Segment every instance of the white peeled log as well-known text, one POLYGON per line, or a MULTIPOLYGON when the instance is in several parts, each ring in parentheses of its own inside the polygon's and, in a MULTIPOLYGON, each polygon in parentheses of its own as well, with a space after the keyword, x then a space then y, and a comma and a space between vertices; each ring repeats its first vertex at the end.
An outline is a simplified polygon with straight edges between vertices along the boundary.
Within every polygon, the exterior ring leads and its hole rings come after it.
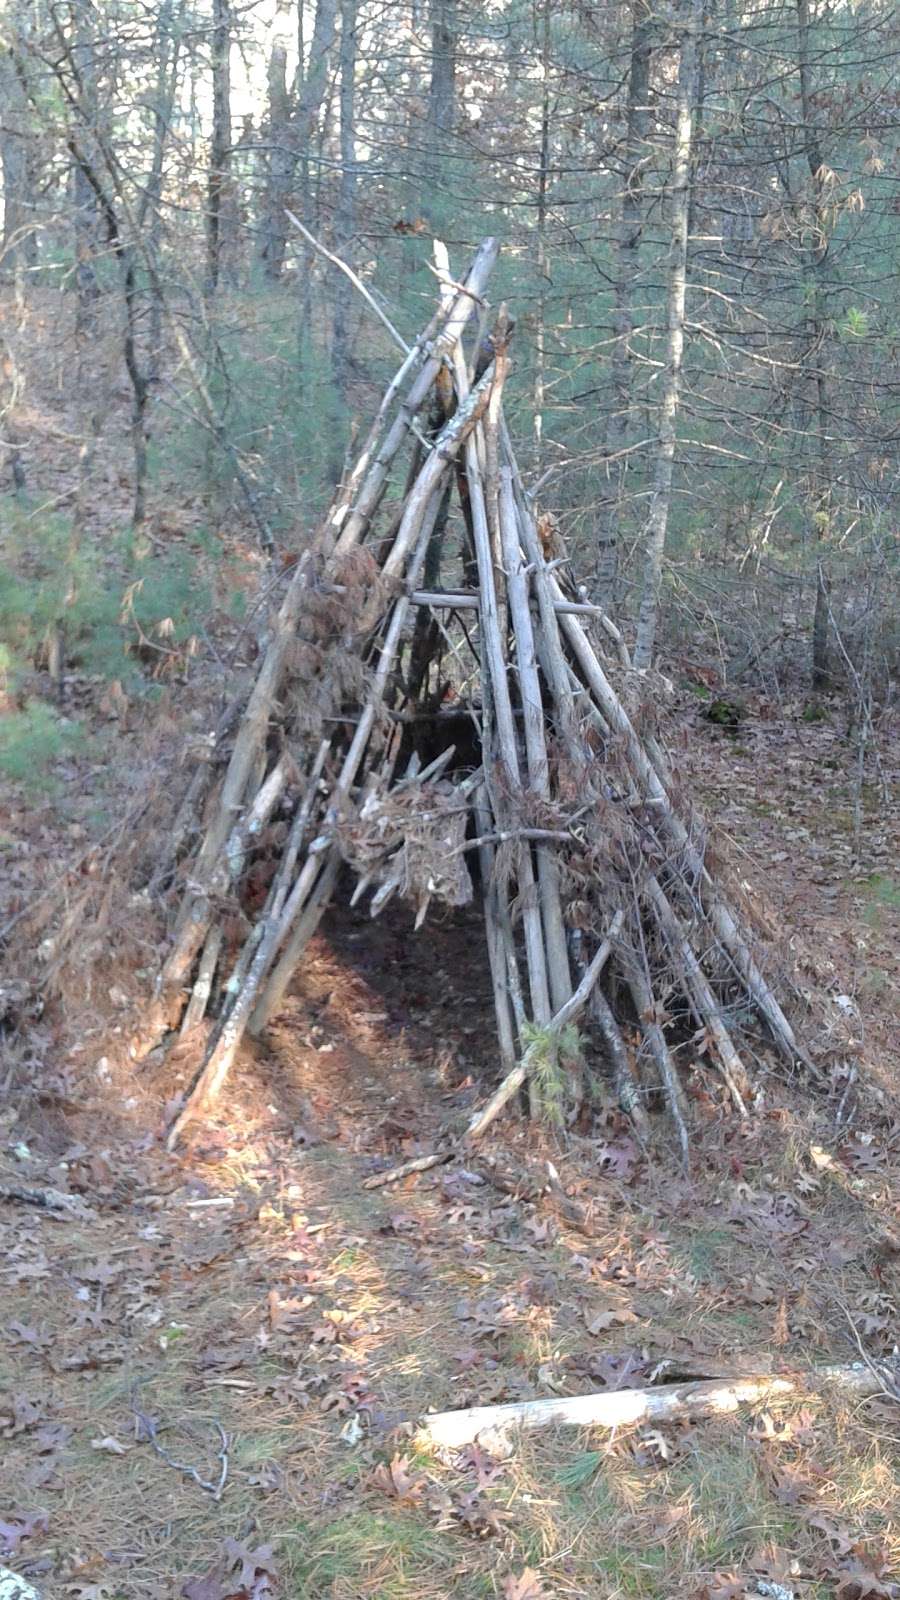
POLYGON ((830 1388, 860 1398, 893 1391, 900 1373, 900 1363, 893 1361, 879 1366, 863 1362, 819 1367, 805 1373, 758 1375, 686 1382, 673 1385, 477 1407, 424 1415, 420 1422, 416 1442, 441 1448, 460 1448, 489 1436, 497 1441, 517 1428, 530 1429, 559 1426, 613 1430, 649 1422, 655 1423, 732 1414, 747 1406, 766 1405, 826 1392, 830 1388))
POLYGON ((38 1590, 26 1580, 11 1570, 0 1566, 0 1600, 41 1600, 41 1596, 38 1590))

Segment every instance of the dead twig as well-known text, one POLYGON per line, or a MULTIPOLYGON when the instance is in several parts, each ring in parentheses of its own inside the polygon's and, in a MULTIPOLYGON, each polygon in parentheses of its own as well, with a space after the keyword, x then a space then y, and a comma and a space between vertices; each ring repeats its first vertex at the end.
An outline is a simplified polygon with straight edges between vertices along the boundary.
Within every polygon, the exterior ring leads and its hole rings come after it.
POLYGON ((389 1170, 375 1174, 364 1180, 362 1187, 371 1190, 390 1184, 412 1174, 424 1171, 449 1161, 456 1152, 452 1148, 409 1160, 389 1170))
POLYGON ((153 1451, 163 1463, 192 1481, 204 1492, 209 1494, 216 1503, 220 1501, 227 1482, 229 1469, 229 1436, 217 1419, 211 1419, 211 1424, 218 1434, 219 1446, 217 1453, 220 1468, 217 1481, 213 1482, 202 1477, 195 1467, 177 1460, 167 1452, 159 1441, 157 1424, 154 1419, 138 1407, 132 1393, 131 1408, 134 1418, 134 1434, 136 1443, 149 1443, 153 1451))

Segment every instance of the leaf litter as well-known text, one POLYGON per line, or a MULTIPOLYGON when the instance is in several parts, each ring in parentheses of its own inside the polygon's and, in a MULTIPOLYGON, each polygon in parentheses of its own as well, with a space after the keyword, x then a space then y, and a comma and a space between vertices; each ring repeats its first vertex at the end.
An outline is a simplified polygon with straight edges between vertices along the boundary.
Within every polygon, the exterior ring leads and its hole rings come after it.
MULTIPOLYGON (((889 1351, 899 1322, 897 1260, 886 1241, 900 1222, 896 1117, 859 1090, 849 1130, 829 1121, 848 1083, 837 1068, 832 1111, 820 1115, 800 1086, 769 1082, 766 1105, 745 1128, 727 1114, 702 1061, 694 1071, 697 1174, 687 1183, 639 1148, 614 1109, 594 1136, 572 1133, 563 1146, 508 1119, 478 1160, 410 1180, 399 1194, 366 1196, 360 1187, 375 1155, 431 1148, 470 1095, 490 1042, 472 1031, 483 974, 463 917, 439 931, 459 999, 435 995, 435 956, 390 920, 377 928, 341 909, 313 946, 299 992, 234 1091, 236 1099, 179 1162, 164 1158, 146 1134, 174 1084, 148 1073, 142 1127, 114 1121, 129 1065, 109 1085, 110 1132, 79 1111, 87 1069, 73 1067, 66 1084, 68 1136, 43 1150, 39 1126, 11 1130, 33 1153, 35 1183, 69 1187, 55 1161, 61 1149, 94 1215, 60 1222, 0 1209, 0 1268, 16 1299, 3 1333, 0 1431, 17 1484, 32 1470, 71 1485, 52 1514, 0 1505, 4 1537, 80 1600, 120 1593, 123 1568, 138 1600, 249 1600, 384 1593, 533 1600, 588 1592, 605 1571, 609 1593, 742 1595, 780 1584, 798 1598, 825 1584, 841 1600, 880 1600, 896 1591, 899 1479, 892 1403, 848 1415, 816 1404, 686 1429, 647 1429, 587 1452, 563 1440, 527 1441, 502 1463, 477 1447, 447 1462, 419 1459, 410 1436, 422 1410, 856 1357, 842 1302, 869 1354, 889 1351), (193 1446, 157 1456, 129 1407, 133 1377, 150 1381, 154 1431, 193 1446), (228 1437, 232 1469, 218 1501, 176 1464, 182 1455, 204 1483, 216 1485, 216 1423, 228 1437), (659 1545, 668 1564, 656 1588, 640 1561, 659 1545), (333 1050, 305 1048, 313 1013, 333 1050), (94 1564, 70 1579, 75 1551, 94 1564), (752 1476, 728 1485, 742 1462, 752 1476)), ((853 911, 849 889, 821 911, 796 850, 776 867, 797 927, 825 917, 824 942, 835 951, 853 911)), ((707 785, 726 797, 729 772, 709 759, 707 785)), ((72 1058, 116 1060, 105 1038, 72 1058)))

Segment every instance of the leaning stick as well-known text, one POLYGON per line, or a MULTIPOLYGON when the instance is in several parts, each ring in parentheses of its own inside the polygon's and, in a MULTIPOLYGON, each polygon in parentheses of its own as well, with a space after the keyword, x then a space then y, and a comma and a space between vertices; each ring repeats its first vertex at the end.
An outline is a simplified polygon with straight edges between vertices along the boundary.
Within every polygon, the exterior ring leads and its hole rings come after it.
MULTIPOLYGON (((215 942, 213 923, 215 894, 225 894, 242 871, 247 847, 268 821, 283 791, 287 776, 287 764, 280 760, 258 790, 250 807, 222 844, 218 859, 210 860, 201 872, 199 862, 193 873, 187 907, 177 926, 175 942, 157 981, 156 1000, 150 1012, 146 1030, 132 1048, 134 1059, 141 1059, 148 1054, 171 1025, 183 1002, 170 1009, 177 992, 185 983, 197 953, 202 947, 201 968, 208 968, 210 981, 215 963, 212 954, 215 942)), ((182 1024, 182 1034, 203 1017, 206 1000, 200 1005, 204 976, 202 971, 189 1008, 190 1016, 182 1024)), ((223 813, 219 800, 219 819, 223 813)))
MULTIPOLYGON (((473 800, 473 813, 479 836, 478 853, 483 890, 486 937, 491 976, 501 1064, 505 1075, 516 1067, 516 1048, 508 979, 509 954, 501 915, 498 888, 494 877, 495 847, 489 836, 491 814, 487 790, 483 782, 476 790, 473 800)), ((514 945, 511 952, 514 961, 514 945)))
POLYGON ((785 1057, 792 1063, 799 1057, 808 1064, 808 1058, 798 1043, 791 1027, 770 987, 766 982, 732 914, 719 895, 686 828, 676 813, 666 789, 643 747, 621 702, 613 690, 577 617, 562 614, 560 624, 587 683, 608 723, 623 739, 633 771, 649 800, 658 807, 662 822, 676 846, 681 850, 691 871, 697 874, 704 896, 705 909, 713 927, 770 1028, 785 1057))
POLYGON ((166 839, 164 848, 157 862, 148 886, 148 894, 155 895, 177 861, 181 847, 188 834, 195 826, 197 818, 221 760, 218 753, 239 719, 244 703, 244 693, 234 695, 222 713, 216 727, 208 736, 207 758, 199 761, 166 839))
POLYGON ((248 1030, 255 1038, 264 1030, 273 1015, 279 1010, 303 951, 316 930, 333 891, 341 859, 336 850, 332 850, 311 893, 297 914, 290 905, 286 907, 278 937, 275 942, 276 948, 286 939, 283 951, 271 972, 249 1018, 248 1030))
POLYGON ((299 220, 289 209, 285 207, 285 214, 291 223, 315 250, 345 275, 363 298, 394 341, 408 357, 412 352, 410 348, 375 299, 350 266, 338 256, 327 249, 299 220))
POLYGON ((823 1366, 806 1373, 772 1374, 704 1380, 657 1387, 476 1407, 424 1415, 417 1437, 419 1443, 444 1448, 461 1448, 486 1435, 500 1440, 514 1428, 532 1429, 554 1426, 614 1429, 639 1425, 734 1414, 749 1406, 769 1405, 802 1397, 824 1395, 831 1389, 863 1399, 880 1393, 900 1377, 900 1364, 896 1360, 882 1364, 858 1362, 823 1366))
MULTIPOLYGON (((548 1024, 548 1031, 557 1034, 577 1017, 587 1004, 603 968, 611 953, 624 916, 620 910, 615 916, 606 937, 592 960, 574 993, 548 1024)), ((503 1080, 486 1105, 471 1121, 466 1131, 465 1139, 471 1140, 480 1137, 526 1080, 539 1040, 526 1049, 521 1061, 503 1080)))
POLYGON ((391 462, 404 442, 416 413, 426 401, 445 357, 450 354, 463 333, 495 263, 499 249, 497 239, 488 238, 481 244, 467 276, 465 289, 458 294, 440 333, 435 341, 433 352, 427 359, 374 459, 354 505, 346 518, 335 548, 338 557, 358 543, 381 496, 391 462))
POLYGON ((631 951, 622 963, 623 976, 631 993, 646 1048, 657 1068, 669 1111, 676 1128, 685 1169, 689 1167, 690 1147, 687 1125, 688 1115, 682 1087, 661 1026, 656 1017, 656 1004, 644 970, 636 953, 631 951))
MULTIPOLYGON (((473 539, 479 582, 483 695, 493 708, 500 759, 511 780, 519 781, 519 762, 515 721, 511 701, 503 634, 501 630, 493 558, 483 484, 476 441, 470 434, 465 443, 465 463, 470 499, 473 539)), ((523 906, 522 916, 533 1019, 539 1027, 547 1027, 553 1018, 548 977, 546 951, 540 909, 536 901, 534 867, 528 849, 521 851, 519 867, 519 885, 523 906)), ((492 794, 492 804, 498 823, 503 821, 492 794)), ((465 381, 465 372, 462 368, 456 377, 460 387, 465 381)))
POLYGON ((206 936, 189 1002, 185 1010, 180 1031, 181 1038, 185 1038, 204 1018, 212 989, 213 980, 223 941, 223 929, 221 923, 213 923, 206 936))
MULTIPOLYGON (((551 797, 545 717, 526 579, 521 553, 511 472, 508 466, 503 466, 497 500, 498 533, 506 580, 508 602, 516 641, 516 660, 521 696, 528 782, 533 795, 549 805, 551 797)), ((573 993, 561 903, 559 871, 556 860, 545 845, 536 851, 551 1003, 556 1012, 565 1005, 573 993)))
POLYGON ((288 647, 294 635, 306 581, 306 562, 301 558, 283 601, 275 626, 274 635, 255 683, 236 737, 235 744, 223 784, 216 813, 208 830, 194 870, 195 891, 188 899, 175 944, 162 970, 159 988, 164 993, 179 986, 184 980, 209 925, 209 894, 221 861, 222 853, 244 800, 249 778, 260 753, 268 726, 269 713, 280 682, 288 647))
POLYGON ((691 945, 687 930, 670 903, 657 878, 650 874, 646 885, 666 941, 674 958, 680 961, 698 1020, 705 1026, 715 1043, 720 1071, 734 1103, 741 1116, 747 1117, 748 1113, 744 1098, 750 1087, 747 1073, 726 1026, 711 986, 691 945))
POLYGON ((315 802, 319 780, 329 746, 328 741, 322 741, 310 775, 304 797, 295 817, 281 864, 271 887, 263 918, 248 936, 229 984, 231 1003, 220 1022, 187 1093, 183 1106, 171 1124, 166 1140, 166 1149, 172 1150, 185 1127, 205 1104, 216 1098, 225 1081, 245 1031, 249 1015, 261 982, 277 949, 282 929, 282 917, 297 859, 315 802))
POLYGON ((615 1086, 621 1108, 630 1118, 639 1139, 645 1142, 649 1137, 649 1125, 646 1111, 641 1100, 639 1080, 611 1006, 601 990, 595 989, 592 995, 590 1005, 591 1015, 599 1030, 612 1067, 615 1086))

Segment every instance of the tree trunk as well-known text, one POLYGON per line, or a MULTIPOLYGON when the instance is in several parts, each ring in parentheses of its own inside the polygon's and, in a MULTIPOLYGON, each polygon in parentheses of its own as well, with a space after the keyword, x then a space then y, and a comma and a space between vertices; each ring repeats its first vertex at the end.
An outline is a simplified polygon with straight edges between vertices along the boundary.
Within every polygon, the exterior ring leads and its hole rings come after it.
MULTIPOLYGON (((356 0, 341 0, 340 79, 340 143, 341 177, 335 229, 335 248, 341 259, 349 263, 356 220, 355 80, 357 49, 356 24, 356 0)), ((337 272, 334 287, 334 313, 332 347, 332 369, 336 387, 342 400, 346 400, 349 372, 349 326, 352 285, 344 273, 337 272)))
MULTIPOLYGON (((75 279, 77 295, 76 332, 82 339, 94 328, 96 320, 95 310, 100 291, 95 262, 104 245, 104 221, 98 194, 88 178, 84 161, 75 161, 72 178, 76 262, 75 279)), ((98 101, 95 42, 90 33, 91 12, 88 0, 72 0, 71 11, 74 23, 71 62, 77 80, 75 88, 80 116, 73 132, 90 166, 97 167, 96 142, 98 101)))
POLYGON ((693 114, 697 84, 698 43, 704 0, 686 0, 678 81, 677 110, 671 196, 671 240, 668 271, 666 363, 663 378, 656 463, 645 550, 645 568, 633 663, 638 670, 647 670, 653 658, 665 546, 672 491, 683 356, 690 191, 693 136, 693 114))
POLYGON ((446 160, 447 149, 455 127, 457 0, 432 0, 430 15, 431 35, 431 64, 423 171, 422 214, 433 228, 440 225, 441 209, 436 204, 436 198, 446 160))
POLYGON ((813 87, 810 54, 810 21, 808 0, 797 0, 797 59, 805 149, 813 200, 813 232, 802 253, 813 288, 808 325, 806 368, 815 392, 815 451, 810 482, 815 539, 819 547, 816 562, 816 586, 812 636, 812 688, 818 694, 829 688, 829 607, 830 579, 821 549, 827 539, 829 521, 827 412, 828 400, 825 364, 825 345, 827 337, 827 313, 826 264, 828 248, 828 226, 825 210, 823 153, 813 110, 813 87))
POLYGON ((537 254, 538 290, 536 324, 534 337, 535 359, 534 403, 534 466, 536 474, 540 472, 543 437, 543 410, 545 397, 546 337, 546 304, 549 269, 546 235, 547 229, 547 196, 549 173, 550 129, 550 0, 544 0, 541 36, 541 118, 537 210, 537 254))
POLYGON ((174 23, 172 0, 163 0, 158 18, 156 41, 157 74, 152 105, 153 133, 151 168, 143 192, 138 212, 138 229, 145 237, 149 254, 158 271, 150 287, 150 309, 148 343, 148 382, 155 383, 159 379, 162 354, 162 330, 163 310, 158 274, 162 232, 161 204, 165 156, 175 99, 183 19, 183 0, 179 0, 178 21, 174 23))
POLYGON ((318 121, 327 88, 329 58, 334 39, 337 0, 317 0, 314 27, 309 59, 296 106, 292 106, 286 82, 288 0, 279 0, 269 59, 269 161, 260 232, 260 258, 267 280, 278 283, 283 273, 288 228, 284 207, 289 204, 298 160, 304 152, 318 121))
POLYGON ((229 182, 232 138, 231 127, 230 62, 231 41, 229 0, 213 0, 213 24, 211 53, 212 77, 213 122, 207 188, 206 244, 207 252, 205 289, 208 296, 213 295, 219 282, 223 237, 223 203, 229 182))
POLYGON ((611 361, 612 404, 606 423, 604 447, 607 460, 606 475, 598 506, 595 600, 608 612, 616 610, 619 533, 627 474, 627 458, 624 454, 629 439, 634 359, 631 344, 633 333, 633 298, 643 226, 643 177, 648 157, 651 44, 654 20, 646 0, 633 0, 631 48, 620 224, 616 241, 614 304, 615 343, 611 361))
POLYGON ((4 213, 0 275, 14 280, 25 270, 34 266, 37 259, 37 237, 34 231, 34 197, 30 156, 31 123, 24 53, 18 47, 15 17, 8 20, 9 37, 0 47, 0 104, 3 108, 0 126, 0 165, 2 169, 4 213))

